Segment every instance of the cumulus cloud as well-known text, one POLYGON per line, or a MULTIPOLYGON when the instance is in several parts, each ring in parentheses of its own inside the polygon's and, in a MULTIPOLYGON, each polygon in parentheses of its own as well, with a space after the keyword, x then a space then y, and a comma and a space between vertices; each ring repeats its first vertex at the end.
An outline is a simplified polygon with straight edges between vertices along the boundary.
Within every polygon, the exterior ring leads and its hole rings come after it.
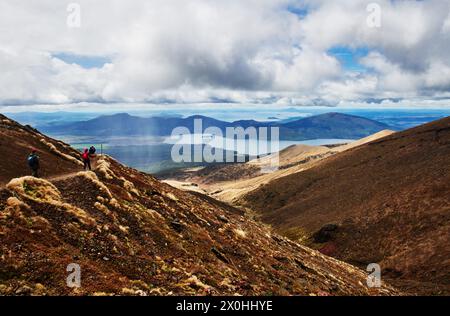
POLYGON ((0 104, 24 104, 45 103, 66 104, 76 102, 117 102, 192 103, 211 102, 268 103, 290 105, 328 105, 357 104, 372 99, 440 100, 449 96, 450 86, 450 2, 440 0, 412 1, 378 0, 381 10, 381 28, 368 27, 367 0, 303 0, 235 0, 219 1, 197 0, 137 0, 130 2, 119 0, 78 0, 81 10, 81 28, 67 27, 67 2, 56 0, 25 1, 3 0, 0 5, 0 104), (363 70, 347 69, 331 50, 336 47, 346 47, 353 50, 363 49, 369 52, 357 61, 363 70), (57 57, 59 53, 107 58, 109 62, 93 68, 65 61, 57 57))

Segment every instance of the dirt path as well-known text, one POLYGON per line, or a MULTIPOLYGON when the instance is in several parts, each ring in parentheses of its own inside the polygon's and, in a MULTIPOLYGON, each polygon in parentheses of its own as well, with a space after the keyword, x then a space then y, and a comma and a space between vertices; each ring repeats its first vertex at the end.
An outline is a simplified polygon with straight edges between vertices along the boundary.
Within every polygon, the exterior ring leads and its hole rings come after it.
MULTIPOLYGON (((82 170, 79 170, 79 171, 68 173, 47 177, 41 178, 51 182, 54 181, 59 181, 74 177, 82 170)), ((6 183, 0 183, 0 190, 5 189, 6 186, 8 182, 6 183)))
POLYGON ((43 178, 51 182, 54 181, 58 181, 63 180, 74 177, 81 171, 76 171, 78 172, 75 172, 59 175, 46 178, 43 178))

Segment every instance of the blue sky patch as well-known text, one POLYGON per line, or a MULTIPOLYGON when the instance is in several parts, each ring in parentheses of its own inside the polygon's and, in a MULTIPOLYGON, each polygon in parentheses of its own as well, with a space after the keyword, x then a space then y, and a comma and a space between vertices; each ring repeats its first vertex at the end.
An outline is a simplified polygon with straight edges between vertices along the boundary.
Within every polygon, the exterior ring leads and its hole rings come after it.
POLYGON ((94 56, 80 55, 69 53, 56 53, 51 56, 61 60, 68 64, 76 64, 86 69, 98 68, 102 68, 106 63, 111 63, 111 59, 107 57, 103 56, 94 56))
POLYGON ((343 46, 337 46, 327 51, 328 54, 333 56, 337 58, 340 62, 342 66, 346 71, 361 72, 367 72, 368 70, 367 68, 359 63, 359 59, 360 59, 368 55, 369 51, 368 49, 363 47, 357 48, 351 48, 343 46))
POLYGON ((296 15, 301 18, 303 18, 307 16, 308 15, 308 11, 306 7, 300 6, 293 6, 291 5, 287 7, 287 11, 296 15))

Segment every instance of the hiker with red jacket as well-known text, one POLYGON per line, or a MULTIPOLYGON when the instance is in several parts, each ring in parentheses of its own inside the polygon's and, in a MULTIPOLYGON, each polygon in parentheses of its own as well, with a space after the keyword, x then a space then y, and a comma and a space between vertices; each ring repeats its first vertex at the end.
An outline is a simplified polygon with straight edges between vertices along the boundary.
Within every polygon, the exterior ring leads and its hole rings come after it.
POLYGON ((84 170, 88 170, 87 169, 91 170, 90 156, 89 151, 86 147, 82 155, 82 159, 84 164, 84 170))

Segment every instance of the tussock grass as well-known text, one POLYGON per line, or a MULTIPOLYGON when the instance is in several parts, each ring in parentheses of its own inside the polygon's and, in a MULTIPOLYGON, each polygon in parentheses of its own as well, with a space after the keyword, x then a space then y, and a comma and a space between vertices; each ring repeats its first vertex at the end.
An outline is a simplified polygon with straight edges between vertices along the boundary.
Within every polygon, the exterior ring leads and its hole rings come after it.
POLYGON ((110 217, 111 215, 111 211, 103 204, 99 202, 95 202, 94 207, 95 205, 95 209, 96 208, 107 216, 110 217))
MULTIPOLYGON (((68 213, 77 218, 83 224, 91 226, 96 224, 96 221, 83 210, 68 203, 64 202, 61 194, 57 188, 53 184, 46 180, 29 176, 25 177, 13 179, 7 184, 6 188, 12 192, 13 192, 25 199, 28 199, 35 202, 40 203, 48 204, 68 213)), ((11 200, 12 203, 18 203, 14 200, 11 200)))
POLYGON ((234 229, 234 232, 237 237, 242 238, 246 238, 247 234, 246 232, 241 229, 234 229))
POLYGON ((39 141, 49 148, 50 151, 63 158, 76 164, 80 166, 83 166, 83 163, 79 160, 75 158, 74 157, 63 153, 56 148, 55 145, 47 141, 43 138, 39 141))
POLYGON ((112 199, 112 195, 110 191, 106 185, 100 181, 95 173, 91 171, 85 171, 77 173, 77 176, 83 177, 88 180, 95 184, 104 194, 106 194, 109 199, 112 199))
POLYGON ((30 206, 22 201, 15 197, 9 197, 7 200, 7 206, 10 207, 18 209, 23 208, 30 208, 30 206))
POLYGON ((165 193, 164 195, 168 198, 176 202, 180 200, 174 195, 175 194, 168 192, 170 193, 165 193))
POLYGON ((123 187, 129 192, 131 192, 139 196, 140 194, 138 190, 136 188, 133 183, 129 181, 122 177, 120 178, 123 182, 123 187))
POLYGON ((117 178, 113 171, 110 168, 111 165, 110 164, 106 159, 107 158, 103 155, 104 156, 99 156, 98 160, 97 158, 96 170, 107 179, 110 180, 114 179, 112 178, 117 178))
POLYGON ((56 187, 53 184, 46 180, 32 177, 30 175, 25 177, 12 179, 7 185, 6 188, 11 191, 15 192, 22 196, 26 197, 37 202, 42 202, 53 203, 60 202, 62 198, 60 193, 56 187))

